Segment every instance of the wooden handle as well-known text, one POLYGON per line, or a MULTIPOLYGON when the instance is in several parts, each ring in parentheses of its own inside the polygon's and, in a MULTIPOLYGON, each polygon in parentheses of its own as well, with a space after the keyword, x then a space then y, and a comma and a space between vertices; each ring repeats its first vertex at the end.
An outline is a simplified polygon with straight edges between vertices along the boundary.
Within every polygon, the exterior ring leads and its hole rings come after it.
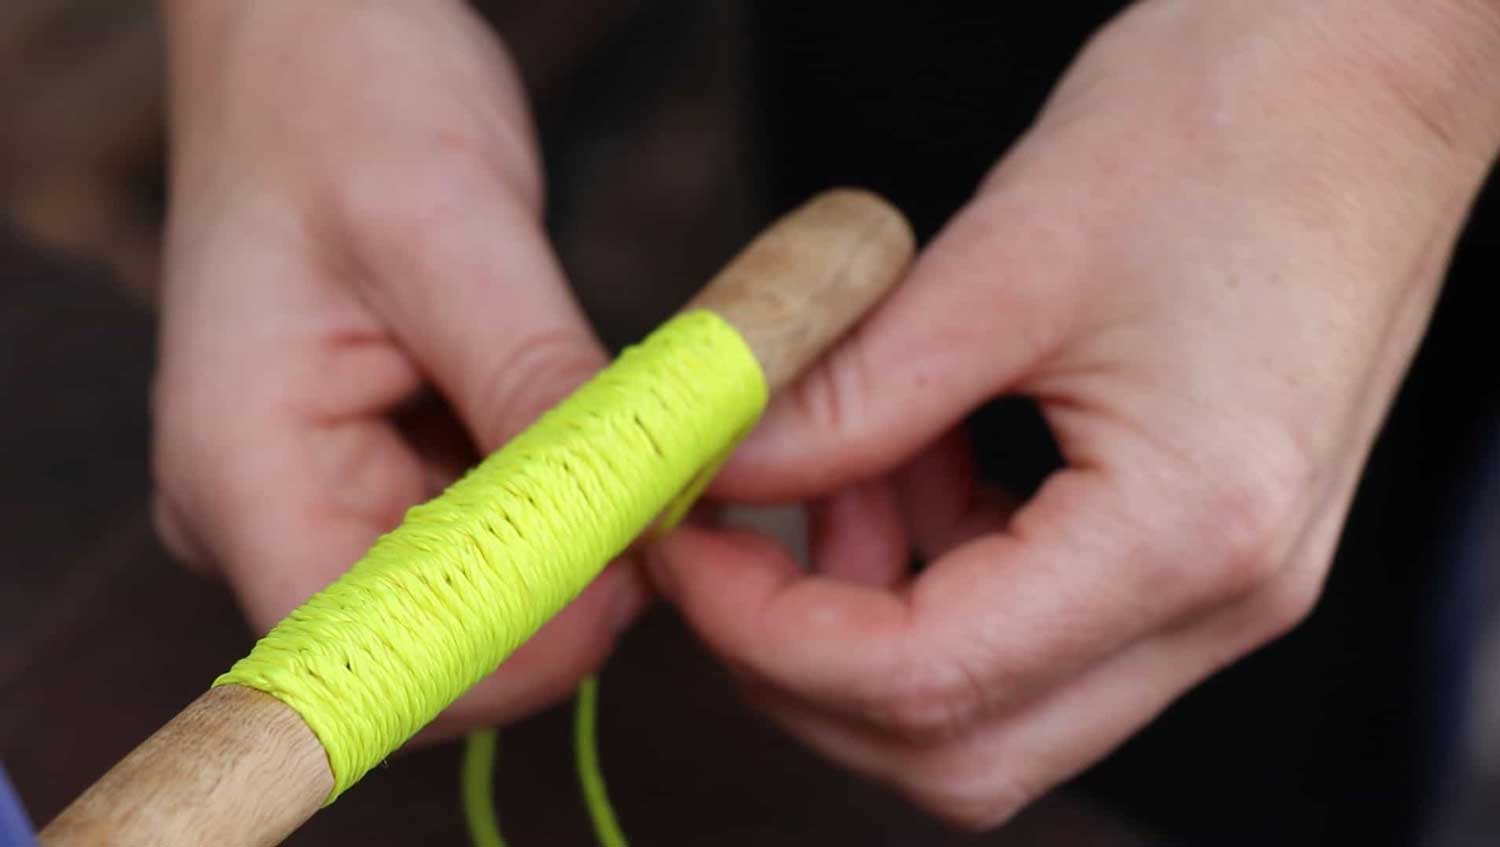
MULTIPOLYGON (((93 845, 172 847, 192 845, 277 845, 320 807, 334 785, 324 749, 300 716, 275 698, 231 684, 207 691, 124 759, 60 814, 40 835, 46 847, 93 845)), ((772 392, 788 384, 858 320, 903 274, 915 248, 912 234, 901 214, 873 194, 838 189, 819 196, 773 224, 711 281, 688 307, 711 309, 737 327, 761 364, 772 392)))

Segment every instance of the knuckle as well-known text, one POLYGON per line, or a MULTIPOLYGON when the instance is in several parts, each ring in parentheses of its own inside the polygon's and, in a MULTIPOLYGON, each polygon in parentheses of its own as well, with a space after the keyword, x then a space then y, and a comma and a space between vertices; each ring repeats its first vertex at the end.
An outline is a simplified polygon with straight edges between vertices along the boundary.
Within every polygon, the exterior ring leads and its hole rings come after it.
POLYGON ((1195 507, 1201 524, 1194 536, 1207 540, 1201 582, 1209 602, 1222 603, 1240 599, 1266 586, 1281 574, 1286 553, 1287 527, 1293 517, 1292 512, 1305 484, 1298 462, 1265 458, 1256 471, 1219 476, 1201 492, 1195 507))
POLYGON ((873 382, 861 351, 863 347, 852 338, 842 346, 828 359, 828 366, 821 371, 820 378, 801 380, 794 385, 792 398, 799 415, 818 430, 847 438, 856 435, 861 422, 866 419, 866 401, 873 382))
POLYGON ((896 675, 869 710, 869 718, 899 738, 909 742, 923 744, 945 742, 961 737, 969 731, 981 710, 982 693, 974 677, 955 664, 929 662, 909 664, 913 669, 896 675))
POLYGON ((205 560, 197 546, 189 542, 179 512, 162 492, 158 491, 152 495, 151 508, 151 519, 156 536, 168 554, 185 568, 196 573, 205 574, 211 570, 210 563, 205 560))
POLYGON ((446 218, 449 213, 440 203, 401 202, 377 196, 369 189, 351 189, 350 196, 342 201, 341 221, 348 234, 356 255, 364 259, 369 282, 376 287, 394 285, 396 280, 416 276, 437 264, 445 248, 443 242, 447 232, 446 218))
POLYGON ((496 448, 529 424, 540 414, 597 372, 604 361, 598 349, 576 330, 571 328, 549 328, 518 336, 507 345, 508 352, 496 356, 491 367, 478 369, 483 383, 474 387, 477 436, 487 450, 496 448))
POLYGON ((209 524, 233 488, 233 478, 225 464, 235 452, 225 447, 234 439, 224 419, 218 395, 196 380, 158 376, 151 385, 150 402, 152 423, 148 466, 151 484, 151 519, 156 535, 171 557, 191 571, 207 574, 220 568, 213 545, 214 528, 209 524))
POLYGON ((1265 640, 1272 640, 1288 633, 1308 618, 1316 606, 1321 593, 1321 581, 1288 577, 1279 581, 1268 594, 1263 607, 1264 630, 1261 634, 1265 640))
POLYGON ((150 468, 152 483, 159 496, 178 497, 185 486, 185 472, 192 462, 185 461, 190 442, 191 417, 181 392, 174 386, 158 379, 153 386, 151 395, 152 421, 150 468))
MULTIPOLYGON (((399 268, 392 278, 406 279, 408 272, 440 266, 453 248, 455 235, 473 224, 476 198, 493 196, 477 188, 496 183, 495 169, 476 154, 460 150, 418 162, 393 163, 382 159, 351 166, 330 187, 333 217, 373 268, 399 268)), ((380 283, 387 275, 375 272, 371 280, 380 283)))
POLYGON ((153 529, 158 540, 171 558, 190 571, 205 575, 215 570, 215 565, 191 528, 189 513, 181 507, 181 503, 190 501, 187 495, 187 484, 175 467, 181 464, 162 460, 162 455, 169 455, 171 451, 155 449, 152 455, 153 490, 151 495, 150 516, 153 529))
POLYGON ((959 708, 944 695, 923 692, 900 695, 876 710, 875 719, 897 736, 907 741, 922 742, 942 740, 960 735, 965 722, 959 708))

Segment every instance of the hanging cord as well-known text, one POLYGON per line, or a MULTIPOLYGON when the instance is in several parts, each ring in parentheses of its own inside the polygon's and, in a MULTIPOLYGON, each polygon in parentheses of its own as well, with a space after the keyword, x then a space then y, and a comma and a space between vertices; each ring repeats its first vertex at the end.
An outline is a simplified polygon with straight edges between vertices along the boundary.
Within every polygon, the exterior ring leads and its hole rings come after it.
MULTIPOLYGON (((597 739, 598 677, 591 676, 582 680, 576 696, 574 731, 576 766, 587 812, 601 847, 628 847, 628 843, 618 822, 608 795, 599 760, 597 739)), ((461 800, 473 847, 507 847, 499 829, 494 799, 494 770, 498 734, 495 728, 471 732, 466 736, 461 767, 461 800)))
POLYGON ((501 834, 495 809, 493 777, 497 742, 497 732, 494 728, 471 732, 466 736, 461 765, 461 801, 473 847, 507 847, 501 834))
POLYGON ((601 847, 629 847, 618 823, 608 796, 599 761, 596 729, 597 725, 598 684, 596 676, 583 679, 578 692, 575 714, 575 749, 577 769, 588 813, 601 847))

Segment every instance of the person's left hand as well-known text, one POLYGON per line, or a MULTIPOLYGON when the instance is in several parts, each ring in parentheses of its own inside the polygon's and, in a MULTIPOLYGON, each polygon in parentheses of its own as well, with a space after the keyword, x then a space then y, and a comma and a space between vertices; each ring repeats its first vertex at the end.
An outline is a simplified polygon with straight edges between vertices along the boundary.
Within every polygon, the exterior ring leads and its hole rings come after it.
POLYGON ((1316 600, 1366 455, 1426 324, 1452 244, 1500 140, 1500 91, 1477 85, 1500 71, 1500 10, 1482 3, 1269 0, 1253 4, 1160 0, 1137 5, 1088 46, 1036 125, 918 260, 908 280, 863 327, 776 406, 723 474, 716 493, 734 500, 818 499, 811 575, 773 542, 749 534, 685 527, 653 548, 652 577, 703 638, 739 672, 750 697, 787 728, 833 759, 894 786, 933 812, 966 826, 991 826, 1099 758, 1205 676, 1296 624, 1316 600), (1038 401, 1067 463, 1013 514, 977 485, 958 426, 982 402, 1012 392, 1038 401), (914 546, 931 564, 914 578, 905 571, 914 546))

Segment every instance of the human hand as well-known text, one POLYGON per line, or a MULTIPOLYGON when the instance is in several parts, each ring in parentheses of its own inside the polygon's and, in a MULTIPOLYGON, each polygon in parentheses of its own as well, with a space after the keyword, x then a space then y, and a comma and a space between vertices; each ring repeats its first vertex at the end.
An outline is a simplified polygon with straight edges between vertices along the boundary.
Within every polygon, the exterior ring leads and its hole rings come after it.
POLYGON ((1089 44, 1034 127, 919 259, 907 281, 862 328, 775 406, 720 478, 716 494, 737 501, 815 499, 811 575, 776 544, 752 534, 688 527, 652 549, 651 576, 699 635, 736 670, 750 699, 814 748, 961 825, 990 827, 1099 758, 1205 676, 1295 625, 1315 603, 1367 452, 1425 326, 1454 239, 1499 142, 1500 17, 1493 4, 1276 1, 1250 4, 1164 0, 1139 4, 1089 44), (1000 493, 980 489, 958 425, 969 411, 1003 393, 1036 399, 1066 463, 1012 513, 1000 493), (911 547, 930 562, 917 576, 905 572, 911 547))
MULTIPOLYGON (((158 524, 175 555, 227 578, 255 629, 265 630, 356 561, 379 534, 394 527, 408 507, 435 494, 482 452, 496 448, 601 365, 605 357, 570 294, 540 223, 542 180, 523 91, 505 50, 463 2, 180 2, 165 7, 172 55, 174 156, 159 371, 154 395, 158 524)), ((437 735, 510 719, 564 695, 605 656, 617 633, 646 601, 644 584, 636 568, 616 565, 498 671, 451 708, 433 728, 437 735)))

